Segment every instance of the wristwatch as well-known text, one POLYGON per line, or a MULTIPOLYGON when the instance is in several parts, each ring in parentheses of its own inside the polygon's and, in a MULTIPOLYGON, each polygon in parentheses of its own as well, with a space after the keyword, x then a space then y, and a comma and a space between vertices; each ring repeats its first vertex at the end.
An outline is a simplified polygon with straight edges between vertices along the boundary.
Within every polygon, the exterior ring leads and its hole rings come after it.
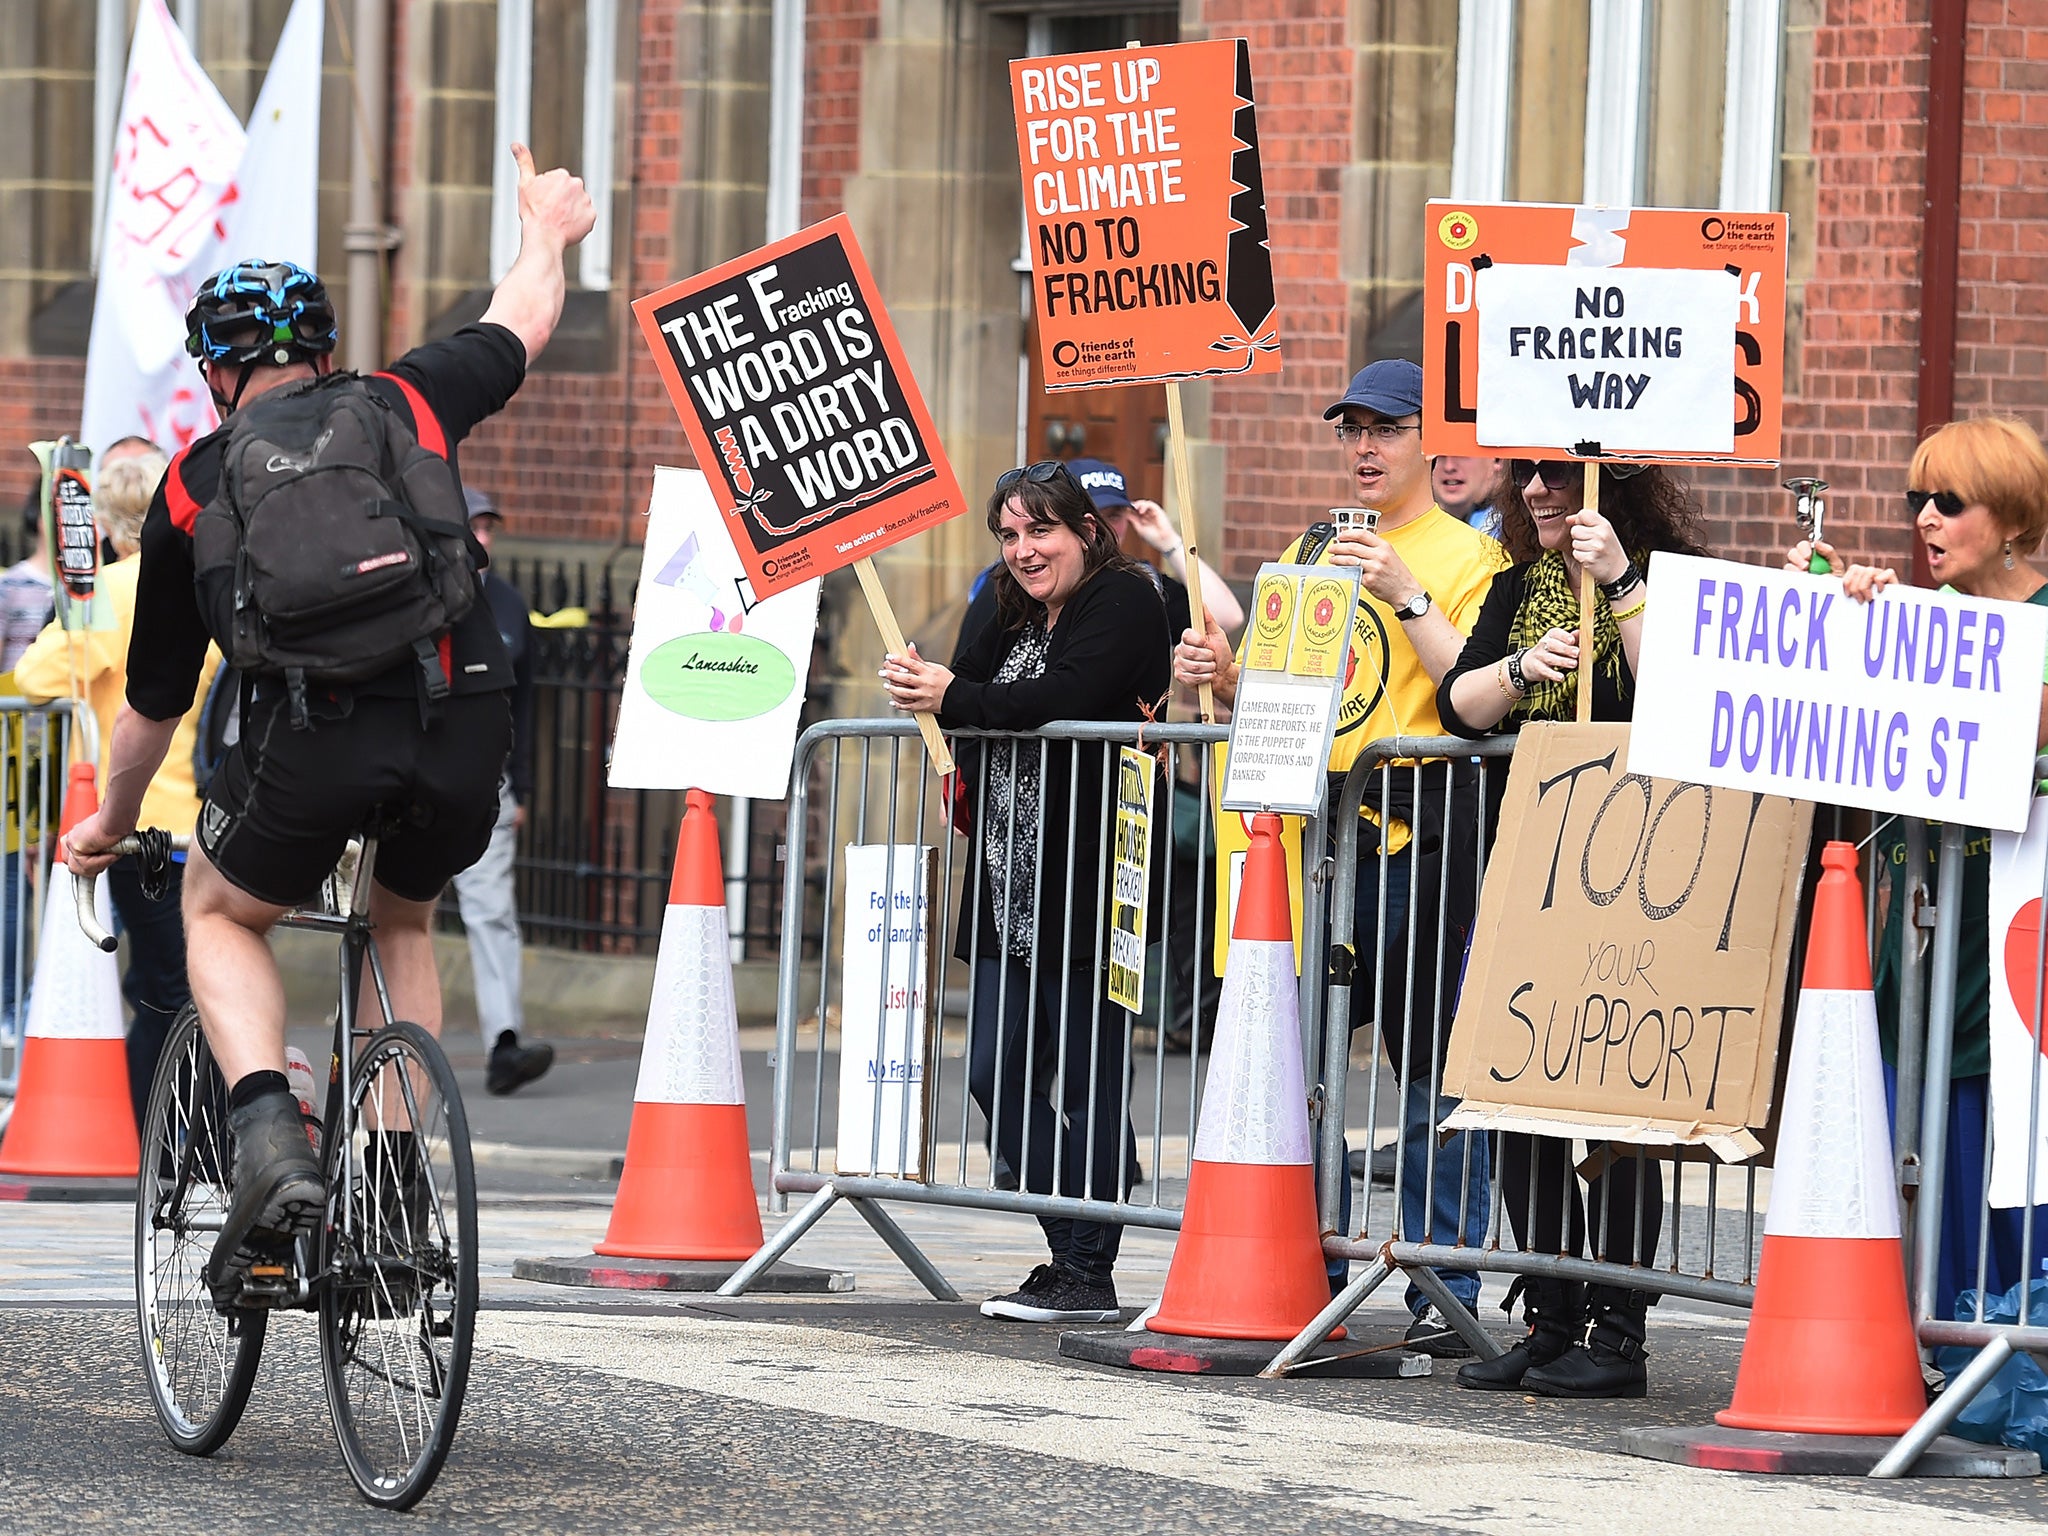
POLYGON ((1394 608, 1394 613, 1401 621, 1406 622, 1421 618, 1430 610, 1433 600, 1428 591, 1421 591, 1407 602, 1394 608))

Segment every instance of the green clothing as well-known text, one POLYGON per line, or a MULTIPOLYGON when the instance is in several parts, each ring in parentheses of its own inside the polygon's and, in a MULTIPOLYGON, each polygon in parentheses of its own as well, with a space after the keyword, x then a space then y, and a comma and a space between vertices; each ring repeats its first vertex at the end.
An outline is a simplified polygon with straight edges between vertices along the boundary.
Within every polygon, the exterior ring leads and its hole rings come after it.
MULTIPOLYGON (((1952 1077, 1988 1075, 1990 971, 1988 910, 1991 834, 1983 828, 1964 828, 1965 858, 1955 1000, 1952 1077)), ((1884 1060, 1896 1063, 1899 973, 1904 900, 1905 836, 1902 822, 1894 818, 1877 839, 1877 847, 1888 885, 1889 903, 1873 980, 1884 1060)), ((1932 899, 1937 885, 1940 825, 1929 821, 1926 825, 1926 882, 1932 899)), ((2048 585, 2027 599, 2032 604, 2048 607, 2048 585)), ((1928 935, 1928 961, 1931 971, 1931 932, 1923 929, 1928 935)))

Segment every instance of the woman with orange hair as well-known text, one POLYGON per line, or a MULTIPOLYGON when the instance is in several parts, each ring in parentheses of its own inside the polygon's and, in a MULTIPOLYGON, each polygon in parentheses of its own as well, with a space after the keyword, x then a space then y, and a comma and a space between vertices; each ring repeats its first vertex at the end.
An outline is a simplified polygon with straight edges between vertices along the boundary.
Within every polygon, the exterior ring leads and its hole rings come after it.
MULTIPOLYGON (((2032 562, 2048 527, 2048 454, 2034 430, 2017 420, 1987 417, 1944 425, 1921 442, 1911 462, 1905 499, 1934 580, 1962 595, 2048 606, 2048 578, 2032 562)), ((1990 1015, 1989 891, 1990 837, 1981 829, 1966 829, 1960 946, 1955 985, 1952 1074, 1936 1296, 1938 1316, 1950 1316, 1958 1290, 1978 1285, 1980 1239, 1984 1258, 1982 1287, 1988 1300, 2021 1281, 2023 1208, 1990 1210, 1987 1233, 1980 1233, 1989 1127, 1990 1015)), ((1893 817, 1876 839, 1890 899, 1874 977, 1888 1097, 1896 1114, 1896 1060, 1906 856, 1904 825, 1893 817)), ((1829 545, 1801 542, 1788 553, 1788 567, 1805 572, 1812 553, 1822 554, 1852 599, 1866 603, 1900 579, 1891 567, 1842 563, 1829 545)), ((1928 888, 1933 888, 1939 836, 1931 822, 1926 842, 1928 888)), ((2048 681, 2044 681, 2038 742, 2048 744, 2048 681)), ((2048 1234, 2048 1209, 2036 1208, 2035 1231, 2048 1234)), ((1928 929, 1913 929, 1913 943, 1927 945, 1928 929)))

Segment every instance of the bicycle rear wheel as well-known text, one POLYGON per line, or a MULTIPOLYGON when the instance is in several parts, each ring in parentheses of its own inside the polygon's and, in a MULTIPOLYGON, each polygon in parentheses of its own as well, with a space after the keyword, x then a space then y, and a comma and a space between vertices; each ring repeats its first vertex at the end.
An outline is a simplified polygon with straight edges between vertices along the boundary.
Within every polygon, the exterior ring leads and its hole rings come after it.
POLYGON ((173 1446, 189 1455, 208 1456, 226 1442, 242 1415, 257 1371, 267 1326, 267 1313, 259 1310, 216 1311, 203 1271, 231 1197, 232 1146, 227 1119, 227 1091, 207 1048, 194 1006, 188 1005, 173 1023, 152 1085, 142 1138, 135 1225, 135 1267, 138 1322, 145 1376, 156 1413, 173 1446))
POLYGON ((338 1445, 361 1494, 375 1505, 403 1509, 417 1502, 432 1487, 452 1443, 467 1383, 477 1300, 475 1185, 466 1118, 452 1071, 438 1043, 416 1025, 400 1022, 375 1034, 355 1062, 351 1099, 329 1132, 327 1246, 320 1301, 322 1372, 338 1445))

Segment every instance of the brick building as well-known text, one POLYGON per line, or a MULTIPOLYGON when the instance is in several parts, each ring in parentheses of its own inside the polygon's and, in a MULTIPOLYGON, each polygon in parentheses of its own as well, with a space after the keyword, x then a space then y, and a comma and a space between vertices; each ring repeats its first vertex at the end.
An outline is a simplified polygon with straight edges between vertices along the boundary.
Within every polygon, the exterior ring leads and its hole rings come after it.
MULTIPOLYGON (((802 28, 801 99, 779 104, 802 134, 796 183, 774 169, 776 0, 392 0, 386 212, 397 233, 383 299, 389 352, 476 314, 507 251, 501 141, 523 120, 543 164, 568 163, 599 184, 603 238, 576 258, 564 335, 520 400, 465 452, 466 475, 502 496, 521 544, 629 561, 652 464, 685 460, 680 434, 625 309, 629 297, 759 244, 776 201, 804 222, 844 208, 855 221, 964 485, 1046 452, 1105 452, 1158 488, 1163 404, 1145 389, 1048 398, 1034 388, 1019 272, 1020 212, 1005 63, 1018 54, 1236 34, 1251 39, 1285 364, 1278 377, 1187 390, 1205 544, 1238 579, 1342 492, 1341 467, 1319 411, 1364 359, 1417 349, 1422 200, 1432 195, 1787 209, 1793 257, 1784 471, 1828 478, 1840 543, 1900 559, 1909 540, 1895 497, 1917 431, 1949 414, 1997 408, 2048 424, 2048 0, 1183 0, 1178 6, 972 3, 968 0, 809 0, 802 28)), ((88 309, 95 114, 109 112, 105 39, 124 37, 132 0, 14 0, 0 19, 0 440, 18 444, 75 427, 88 309)), ((965 519, 882 559, 908 630, 942 643, 969 575, 992 549, 978 523, 965 519)), ((288 0, 172 0, 208 68, 239 111, 252 101, 288 0)), ((1705 475, 1716 545, 1746 559, 1771 557, 1789 536, 1789 501, 1768 472, 1705 475)), ((323 266, 341 274, 350 131, 344 37, 356 0, 331 5, 322 179, 323 266)), ((834 709, 869 707, 874 643, 865 622, 844 625, 834 709)), ((0 496, 19 497, 31 460, 0 453, 0 496)))

